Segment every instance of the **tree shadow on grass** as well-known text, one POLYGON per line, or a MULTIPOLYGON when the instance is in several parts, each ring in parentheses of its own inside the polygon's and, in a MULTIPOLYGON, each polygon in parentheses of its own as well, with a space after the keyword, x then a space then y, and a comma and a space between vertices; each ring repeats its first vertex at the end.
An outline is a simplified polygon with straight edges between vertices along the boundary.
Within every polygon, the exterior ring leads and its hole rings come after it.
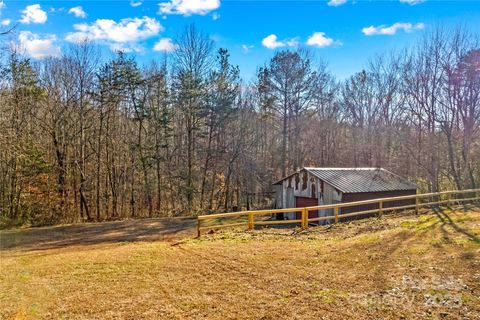
MULTIPOLYGON (((363 252, 376 255, 377 263, 383 267, 376 269, 375 276, 372 281, 375 283, 375 287, 380 288, 384 285, 389 283, 390 271, 396 269, 397 260, 392 259, 397 251, 402 250, 406 250, 404 254, 408 254, 408 250, 410 241, 415 241, 420 238, 428 238, 427 234, 436 230, 441 231, 444 238, 447 242, 452 242, 452 233, 456 233, 464 236, 478 244, 480 240, 475 234, 459 225, 447 210, 443 208, 432 210, 434 214, 423 219, 414 227, 418 230, 403 230, 388 238, 388 242, 379 239, 370 243, 356 243, 353 249, 357 251, 363 250, 363 252)), ((476 209, 473 207, 465 207, 465 210, 470 209, 476 209)), ((407 257, 402 254, 398 257, 407 257)))
MULTIPOLYGON (((449 226, 458 233, 464 235, 470 240, 476 243, 480 243, 480 238, 468 230, 459 226, 449 215, 444 208, 441 207, 433 209, 435 214, 440 220, 443 237, 446 241, 450 241, 446 227, 449 226)), ((464 206, 465 211, 470 207, 464 206)))
POLYGON ((146 242, 152 241, 177 239, 193 235, 195 230, 196 220, 191 218, 157 218, 155 219, 143 219, 96 223, 88 223, 49 227, 21 229, 16 229, 5 231, 0 231, 0 252, 8 250, 18 250, 22 251, 58 249, 73 246, 83 246, 114 243, 143 241, 146 242))

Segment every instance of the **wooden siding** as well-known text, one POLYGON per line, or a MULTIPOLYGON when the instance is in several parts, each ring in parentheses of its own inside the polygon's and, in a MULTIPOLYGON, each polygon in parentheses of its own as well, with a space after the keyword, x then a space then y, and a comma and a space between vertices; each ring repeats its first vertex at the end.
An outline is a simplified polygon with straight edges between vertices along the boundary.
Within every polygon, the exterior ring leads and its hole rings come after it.
MULTIPOLYGON (((296 207, 299 208, 314 206, 318 206, 318 199, 314 198, 302 197, 296 197, 296 207)), ((309 218, 314 218, 318 217, 318 212, 317 210, 313 210, 308 213, 309 218)), ((301 219, 302 212, 297 212, 296 215, 296 219, 301 219)))
MULTIPOLYGON (((362 193, 348 193, 344 194, 342 199, 342 203, 354 202, 358 201, 374 199, 383 198, 413 195, 417 194, 415 190, 399 190, 397 191, 374 192, 362 193)), ((368 205, 353 206, 351 207, 341 208, 340 214, 344 214, 369 210, 378 209, 378 204, 366 204, 368 205)), ((415 199, 410 199, 408 200, 399 200, 387 202, 383 203, 383 207, 386 211, 389 208, 408 205, 415 205, 415 199)), ((367 217, 368 215, 363 216, 367 217)))
MULTIPOLYGON (((282 205, 278 208, 289 208, 296 207, 296 197, 318 199, 319 189, 319 179, 306 171, 307 170, 303 170, 283 180, 281 186, 281 190, 282 196, 277 196, 277 198, 282 198, 282 205)), ((283 219, 294 220, 297 218, 295 212, 287 212, 282 214, 277 215, 277 219, 283 219)), ((316 205, 320 204, 317 199, 316 205)), ((281 191, 277 189, 277 192, 281 191)))

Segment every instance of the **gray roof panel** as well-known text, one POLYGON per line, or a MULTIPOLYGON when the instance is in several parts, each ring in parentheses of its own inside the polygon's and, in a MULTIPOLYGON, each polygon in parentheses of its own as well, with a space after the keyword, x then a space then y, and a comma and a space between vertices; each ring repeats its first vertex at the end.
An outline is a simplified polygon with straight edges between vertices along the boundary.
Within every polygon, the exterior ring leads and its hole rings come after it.
POLYGON ((382 192, 385 191, 410 190, 417 190, 417 185, 389 171, 382 168, 316 168, 306 167, 304 169, 344 193, 382 192))

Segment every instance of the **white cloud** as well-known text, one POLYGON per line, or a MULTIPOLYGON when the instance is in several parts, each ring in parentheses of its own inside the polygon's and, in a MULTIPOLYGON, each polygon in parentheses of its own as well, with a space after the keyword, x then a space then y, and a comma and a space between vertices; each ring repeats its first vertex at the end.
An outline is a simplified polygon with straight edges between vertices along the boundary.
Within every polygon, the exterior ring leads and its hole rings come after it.
POLYGON ((254 47, 253 45, 242 44, 241 46, 244 53, 249 53, 251 49, 255 48, 254 47))
POLYGON ((299 43, 298 38, 284 39, 286 40, 279 41, 276 35, 275 34, 271 34, 263 39, 262 41, 262 45, 269 49, 274 49, 282 47, 294 47, 298 46, 299 43))
POLYGON ((6 7, 6 6, 3 0, 1 0, 0 3, 0 11, 6 7))
POLYGON ((19 42, 17 45, 19 50, 23 51, 32 58, 39 59, 52 56, 55 57, 60 56, 61 52, 60 47, 55 44, 57 39, 55 35, 51 34, 46 34, 43 38, 38 35, 33 33, 29 31, 21 31, 19 35, 19 42))
POLYGON ((413 23, 396 23, 390 26, 383 25, 377 26, 371 26, 363 28, 362 31, 366 36, 379 35, 395 35, 398 30, 402 30, 408 33, 410 33, 416 30, 420 30, 425 28, 425 24, 423 23, 411 24, 413 23))
POLYGON ((425 0, 398 0, 402 3, 406 3, 412 5, 420 4, 421 3, 427 1, 425 0))
POLYGON ((0 23, 2 26, 6 26, 10 25, 11 21, 10 19, 3 19, 0 23))
POLYGON ((33 23, 38 24, 42 24, 46 22, 47 20, 47 16, 46 12, 42 10, 40 5, 39 4, 35 4, 33 5, 27 6, 22 12, 22 18, 20 21, 21 23, 28 24, 33 23))
POLYGON ((159 3, 159 14, 178 14, 188 16, 195 14, 204 15, 220 7, 220 0, 170 0, 169 2, 165 2, 159 3))
POLYGON ((171 38, 163 38, 156 42, 153 49, 155 51, 171 52, 177 49, 179 47, 173 43, 171 38))
POLYGON ((262 41, 262 45, 266 47, 266 48, 273 49, 286 46, 285 42, 277 41, 277 37, 275 34, 271 34, 263 39, 262 41))
POLYGON ((326 37, 324 32, 315 32, 307 39, 307 43, 306 44, 310 46, 314 46, 320 48, 326 47, 334 45, 341 45, 341 41, 335 41, 334 39, 326 37))
POLYGON ((221 19, 220 18, 220 14, 219 14, 216 12, 215 11, 212 15, 212 19, 215 20, 221 19))
POLYGON ((79 42, 87 39, 91 41, 96 40, 102 40, 115 43, 134 43, 156 35, 164 29, 159 22, 154 18, 145 17, 141 18, 129 18, 123 19, 118 22, 108 19, 99 19, 90 24, 83 23, 74 25, 74 29, 78 31, 67 34, 65 40, 72 42, 79 42))
POLYGON ((346 0, 331 0, 326 4, 329 6, 340 6, 346 3, 348 1, 346 0))
POLYGON ((75 7, 71 7, 73 8, 69 9, 68 13, 75 15, 75 17, 80 18, 86 18, 87 15, 83 9, 82 6, 77 6, 75 7))
POLYGON ((142 1, 134 2, 136 1, 132 0, 130 2, 130 6, 135 7, 141 6, 143 3, 142 1))

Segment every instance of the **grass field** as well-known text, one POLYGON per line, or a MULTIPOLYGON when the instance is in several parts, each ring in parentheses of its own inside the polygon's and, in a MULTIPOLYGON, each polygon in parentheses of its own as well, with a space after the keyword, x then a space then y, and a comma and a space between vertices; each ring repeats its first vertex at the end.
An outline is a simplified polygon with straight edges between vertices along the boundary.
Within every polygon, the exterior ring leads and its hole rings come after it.
POLYGON ((311 228, 307 231, 280 229, 267 229, 250 232, 219 232, 194 240, 194 220, 175 221, 153 220, 5 231, 0 234, 0 319, 11 319, 276 319, 479 319, 480 312, 480 209, 473 209, 431 213, 419 216, 409 215, 386 216, 327 227, 311 228))

